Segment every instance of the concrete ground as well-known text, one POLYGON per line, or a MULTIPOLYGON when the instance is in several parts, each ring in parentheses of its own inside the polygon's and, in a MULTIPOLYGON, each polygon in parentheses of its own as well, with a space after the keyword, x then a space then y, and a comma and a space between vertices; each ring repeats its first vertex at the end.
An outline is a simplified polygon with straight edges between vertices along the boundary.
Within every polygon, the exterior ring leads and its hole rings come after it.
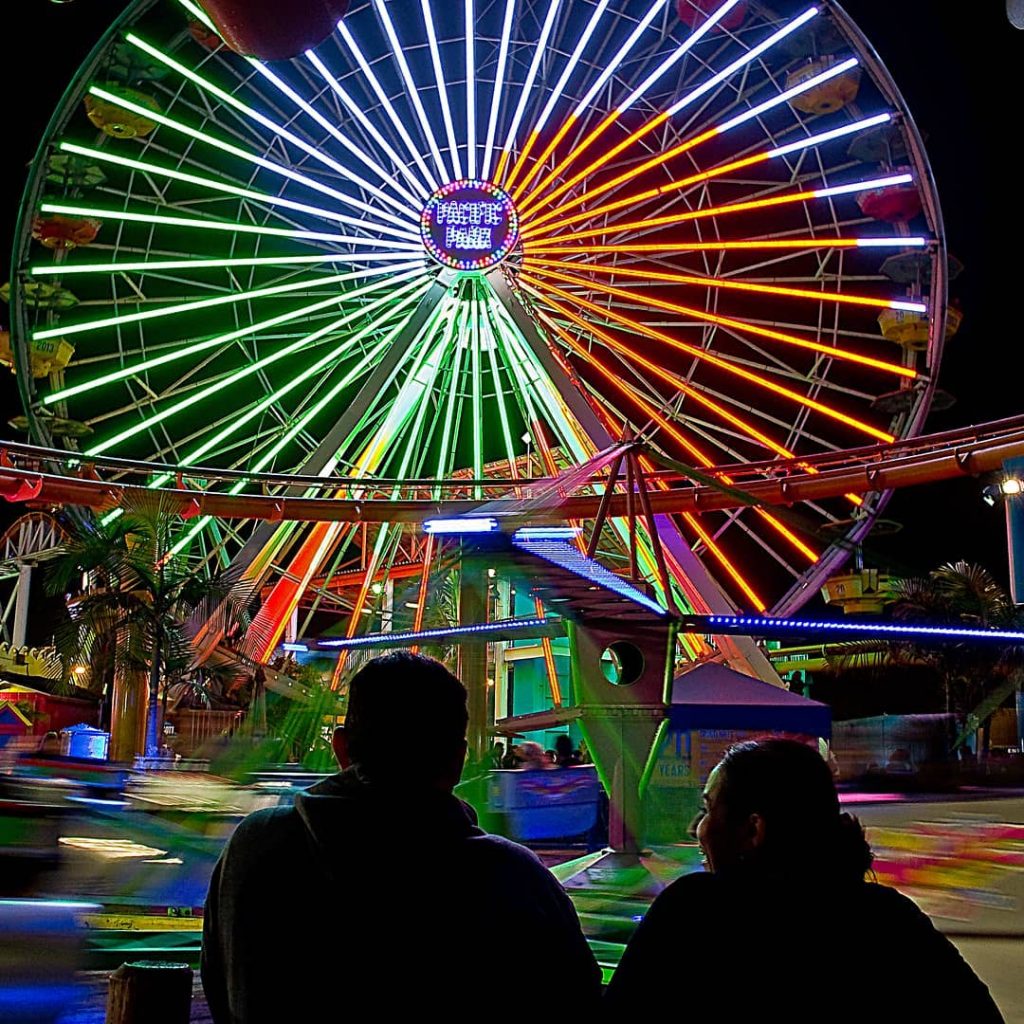
POLYGON ((953 941, 964 957, 983 981, 987 984, 992 995, 1001 1010, 1007 1024, 1024 1024, 1024 939, 995 939, 983 937, 956 937, 953 941))

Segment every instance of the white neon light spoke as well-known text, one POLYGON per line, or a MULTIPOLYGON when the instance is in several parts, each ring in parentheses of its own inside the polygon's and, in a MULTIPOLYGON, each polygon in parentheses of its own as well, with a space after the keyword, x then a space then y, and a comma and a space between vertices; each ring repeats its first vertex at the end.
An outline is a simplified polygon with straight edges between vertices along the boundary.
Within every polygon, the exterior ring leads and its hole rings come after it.
MULTIPOLYGON (((193 83, 302 150, 328 168, 374 195, 382 201, 413 217, 417 214, 416 209, 398 201, 326 154, 322 150, 300 138, 288 129, 249 106, 186 66, 172 59, 130 32, 125 39, 174 70, 193 83)), ((375 212, 373 207, 365 207, 371 212, 375 212)))
MULTIPOLYGON (((313 119, 345 148, 368 167, 379 175, 384 182, 396 190, 412 205, 404 208, 414 210, 418 205, 417 198, 397 181, 395 174, 388 171, 361 148, 354 143, 329 120, 325 117, 263 63, 250 58, 250 64, 313 119)), ((386 196, 380 195, 386 200, 386 196)))
POLYGON ((576 106, 573 112, 573 117, 578 117, 586 111, 600 91, 615 73, 626 56, 665 6, 667 0, 656 0, 610 61, 604 70, 576 106))
POLYGON ((465 18, 466 88, 467 128, 467 169, 469 178, 475 178, 477 165, 476 138, 475 27, 474 0, 465 0, 464 6, 465 18))
POLYGON ((504 81, 511 35, 511 26, 516 0, 506 0, 497 64, 494 80, 487 134, 481 170, 482 178, 489 179, 501 99, 504 89, 504 81))
POLYGON ((425 198, 429 193, 429 189, 413 172, 405 158, 401 157, 379 130, 369 119, 359 105, 340 84, 321 59, 313 50, 308 50, 304 54, 329 87, 368 133, 394 163, 397 169, 406 179, 420 198, 425 198))
MULTIPOLYGON (((62 151, 86 156, 104 162, 175 180, 197 184, 208 189, 258 201, 271 206, 278 206, 331 221, 362 227, 367 226, 367 221, 318 207, 251 189, 244 188, 203 176, 121 156, 114 153, 65 142, 60 147, 62 151)), ((384 225, 373 225, 376 231, 415 242, 420 236, 410 228, 397 228, 384 225)))
POLYGON ((514 115, 504 142, 505 153, 511 158, 517 132, 524 114, 527 104, 530 100, 535 80, 546 49, 548 38, 552 30, 561 0, 550 0, 547 13, 519 99, 514 115))
POLYGON ((643 96, 649 88, 653 85, 688 53, 692 47, 711 31, 719 21, 729 13, 740 0, 727 0, 721 5, 687 37, 685 41, 672 53, 635 89, 616 108, 616 114, 622 114, 643 96))
POLYGON ((456 179, 463 177, 461 160, 452 117, 448 95, 431 8, 430 0, 420 0, 422 15, 426 31, 440 104, 456 179))
POLYGON ((730 64, 726 68, 710 77, 668 109, 666 115, 671 117, 729 78, 736 72, 749 64, 762 54, 790 35, 819 14, 818 8, 811 7, 776 31, 730 64))
POLYGON ((369 213, 372 219, 361 223, 378 225, 381 218, 406 229, 410 223, 410 217, 400 218, 349 195, 275 162, 256 155, 225 141, 205 134, 199 130, 135 103, 127 98, 108 91, 98 86, 92 86, 89 90, 91 94, 213 147, 287 178, 353 207, 369 213))
MULTIPOLYGON (((398 134, 432 190, 436 190, 439 186, 438 182, 422 157, 417 147, 381 85, 378 79, 344 21, 338 23, 338 30, 388 116, 398 134)), ((407 82, 410 93, 418 98, 415 88, 407 82)), ((392 44, 397 55, 402 52, 396 41, 392 44)), ((435 158, 440 165, 440 153, 435 158)), ((447 175, 442 169, 442 178, 447 175)), ((433 138, 431 133, 427 143, 433 138)), ((404 62, 404 55, 399 62, 404 62)), ((437 148, 434 141, 433 150, 437 148)))

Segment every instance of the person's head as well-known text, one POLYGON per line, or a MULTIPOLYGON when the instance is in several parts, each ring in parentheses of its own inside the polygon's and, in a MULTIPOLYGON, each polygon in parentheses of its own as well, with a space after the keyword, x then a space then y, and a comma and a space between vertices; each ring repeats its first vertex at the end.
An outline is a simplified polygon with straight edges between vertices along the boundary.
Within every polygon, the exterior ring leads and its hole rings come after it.
POLYGON ((847 881, 861 881, 871 865, 872 855, 858 820, 842 812, 829 766, 814 749, 792 740, 769 739, 743 743, 731 748, 710 775, 704 793, 704 807, 694 831, 711 871, 717 872, 748 864, 847 881))
POLYGON ((381 781, 415 778, 431 787, 451 790, 459 780, 467 750, 466 735, 468 719, 466 690, 460 681, 440 662, 420 655, 402 651, 390 653, 371 660, 351 680, 345 725, 334 732, 334 751, 342 768, 354 765, 366 779, 381 781), (415 723, 417 730, 427 738, 412 765, 407 762, 394 741, 404 718, 415 723))
POLYGON ((554 748, 557 755, 561 758, 567 758, 572 756, 574 752, 572 740, 568 734, 560 734, 556 737, 554 748))

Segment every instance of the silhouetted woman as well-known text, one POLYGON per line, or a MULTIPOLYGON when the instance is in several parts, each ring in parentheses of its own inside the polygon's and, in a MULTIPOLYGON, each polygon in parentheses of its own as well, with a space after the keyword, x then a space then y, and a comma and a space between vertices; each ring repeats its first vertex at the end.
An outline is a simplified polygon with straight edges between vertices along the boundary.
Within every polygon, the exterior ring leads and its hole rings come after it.
POLYGON ((606 1007, 642 1021, 670 1007, 690 1021, 814 1022, 948 1021, 999 1022, 1003 1020, 984 984, 911 900, 890 888, 864 881, 873 858, 858 820, 841 811, 830 769, 815 750, 793 741, 767 740, 732 747, 709 777, 695 831, 709 871, 681 877, 658 896, 630 942, 606 994, 606 1007))

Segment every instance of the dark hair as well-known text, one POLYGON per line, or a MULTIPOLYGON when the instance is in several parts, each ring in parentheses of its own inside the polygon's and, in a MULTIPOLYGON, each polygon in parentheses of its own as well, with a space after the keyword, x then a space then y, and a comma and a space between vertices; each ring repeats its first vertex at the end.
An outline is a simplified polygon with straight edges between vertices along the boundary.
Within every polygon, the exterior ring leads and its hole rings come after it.
POLYGON ((367 776, 376 777, 405 771, 431 778, 446 768, 466 737, 468 719, 466 690, 460 680, 437 660, 405 651, 397 651, 375 658, 363 666, 351 680, 345 726, 351 760, 367 776), (427 739, 416 756, 416 765, 409 765, 395 745, 395 737, 405 715, 427 739))
POLYGON ((765 820, 765 842, 759 857, 774 868, 796 870, 802 874, 848 881, 862 881, 874 859, 861 825, 853 815, 841 812, 837 793, 830 768, 816 750, 793 740, 768 739, 742 743, 731 748, 718 765, 722 776, 720 797, 730 818, 745 818, 755 813, 765 820))
POLYGON ((568 734, 559 734, 555 739, 554 748, 556 753, 560 756, 571 756, 574 752, 574 747, 571 738, 568 734))

